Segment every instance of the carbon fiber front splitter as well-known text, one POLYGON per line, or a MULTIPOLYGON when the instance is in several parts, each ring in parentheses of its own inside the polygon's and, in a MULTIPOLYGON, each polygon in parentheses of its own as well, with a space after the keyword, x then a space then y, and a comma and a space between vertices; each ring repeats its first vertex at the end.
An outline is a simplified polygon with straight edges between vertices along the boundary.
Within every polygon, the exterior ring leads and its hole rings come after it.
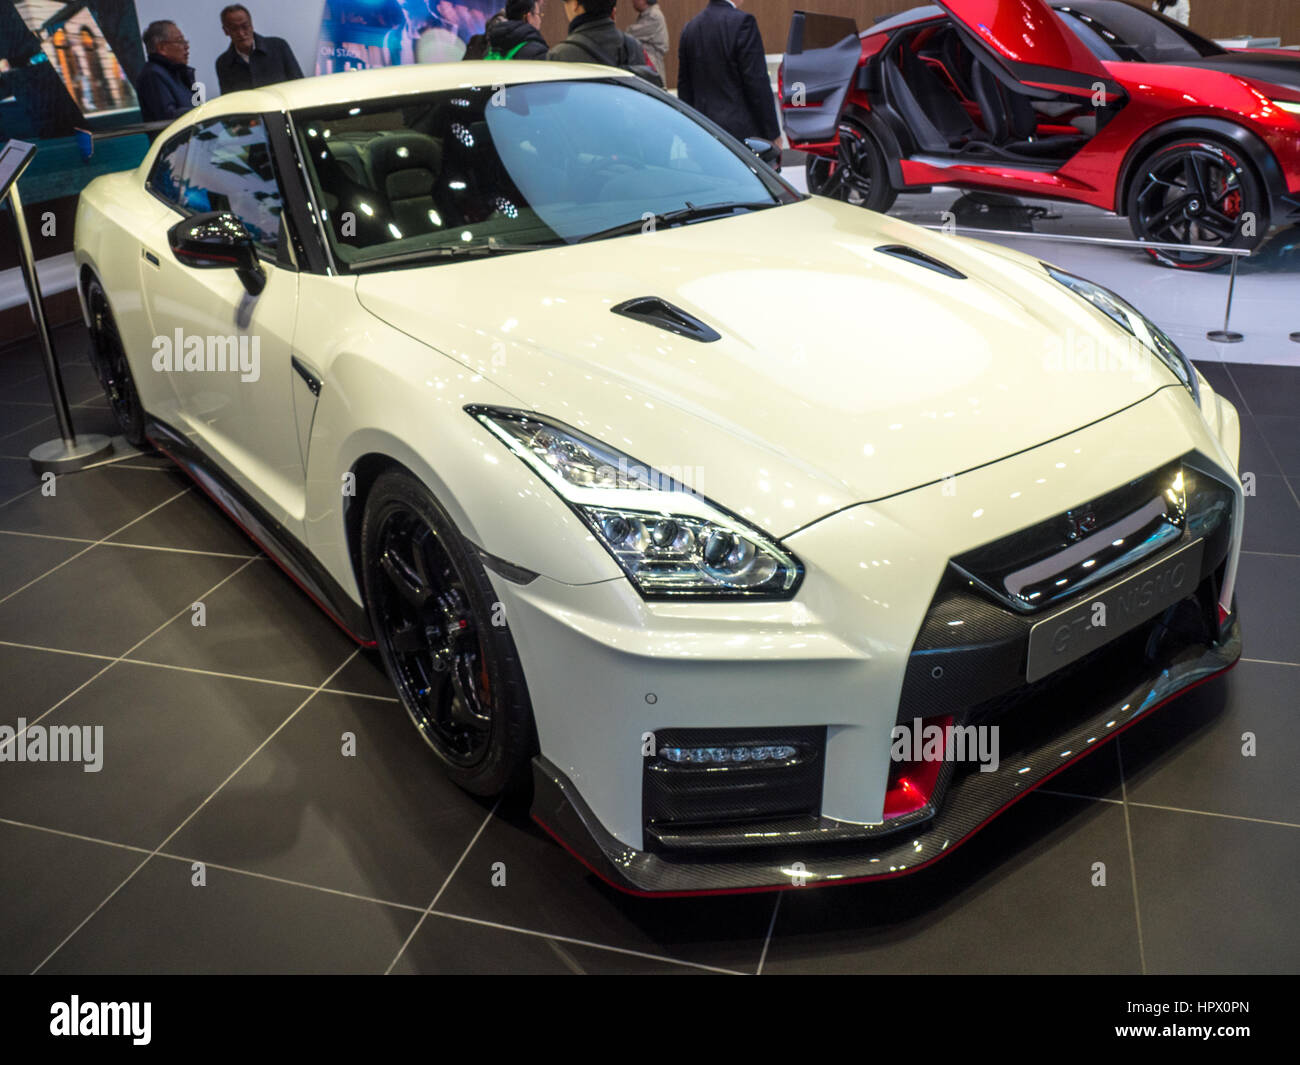
POLYGON ((765 843, 749 851, 687 856, 634 850, 616 839, 599 822, 565 774, 541 756, 534 758, 534 797, 531 815, 545 830, 598 877, 629 894, 662 897, 753 892, 866 881, 914 873, 945 856, 1017 800, 1183 692, 1231 668, 1241 655, 1240 625, 1235 615, 1225 621, 1219 643, 1186 648, 1143 683, 1118 697, 1108 696, 1096 712, 1074 723, 1051 743, 1005 758, 995 773, 973 771, 955 776, 933 819, 881 837, 878 829, 860 843, 839 843, 793 849, 765 843))

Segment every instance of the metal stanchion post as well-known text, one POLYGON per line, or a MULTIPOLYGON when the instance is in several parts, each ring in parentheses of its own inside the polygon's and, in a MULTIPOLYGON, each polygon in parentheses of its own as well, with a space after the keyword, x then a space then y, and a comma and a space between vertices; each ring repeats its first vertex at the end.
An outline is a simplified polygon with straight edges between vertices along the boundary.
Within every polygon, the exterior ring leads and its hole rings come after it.
POLYGON ((8 197, 18 235, 20 267, 27 290, 42 352, 42 359, 61 436, 36 446, 28 454, 36 473, 70 471, 79 469, 111 453, 114 448, 109 437, 98 434, 76 435, 44 311, 33 251, 23 211, 17 180, 35 152, 34 146, 18 141, 9 141, 0 152, 0 198, 8 197))
POLYGON ((1238 343, 1244 339, 1243 334, 1228 329, 1238 267, 1238 257, 1234 255, 1231 259, 1230 280, 1223 329, 1209 331, 1206 335, 1209 340, 1224 343, 1238 343))

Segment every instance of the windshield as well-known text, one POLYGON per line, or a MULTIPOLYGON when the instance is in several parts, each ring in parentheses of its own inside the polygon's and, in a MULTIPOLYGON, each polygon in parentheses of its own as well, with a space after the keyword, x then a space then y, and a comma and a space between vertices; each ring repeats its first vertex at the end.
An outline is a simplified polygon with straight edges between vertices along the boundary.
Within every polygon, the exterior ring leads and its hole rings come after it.
POLYGON ((355 269, 451 258, 493 251, 529 250, 645 228, 726 214, 792 202, 799 196, 759 164, 751 152, 734 149, 676 105, 621 78, 475 87, 334 106, 294 114, 297 133, 337 262, 355 269))
POLYGON ((1104 61, 1171 63, 1196 60, 1208 56, 1222 54, 1222 49, 1181 26, 1119 0, 1074 0, 1054 6, 1060 18, 1094 55, 1104 61))

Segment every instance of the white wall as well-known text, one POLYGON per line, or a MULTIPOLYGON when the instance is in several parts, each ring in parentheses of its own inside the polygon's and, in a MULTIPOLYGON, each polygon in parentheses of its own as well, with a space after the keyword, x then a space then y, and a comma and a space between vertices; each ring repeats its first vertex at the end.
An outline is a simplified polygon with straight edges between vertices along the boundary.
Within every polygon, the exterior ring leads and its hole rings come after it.
MULTIPOLYGON (((216 57, 229 47, 229 40, 222 31, 218 14, 231 0, 135 0, 141 32, 152 20, 168 19, 177 23, 190 43, 189 64, 195 69, 197 78, 204 83, 209 98, 218 92, 215 70, 216 57)), ((251 12, 255 31, 260 35, 282 37, 288 42, 305 74, 310 76, 315 70, 315 52, 325 0, 240 0, 251 12)))

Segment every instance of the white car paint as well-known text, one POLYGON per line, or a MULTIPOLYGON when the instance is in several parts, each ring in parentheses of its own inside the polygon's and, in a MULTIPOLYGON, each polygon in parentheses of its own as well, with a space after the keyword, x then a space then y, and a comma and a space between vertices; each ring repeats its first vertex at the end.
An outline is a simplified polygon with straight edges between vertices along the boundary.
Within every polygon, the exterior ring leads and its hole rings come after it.
MULTIPOLYGON (((888 743, 908 652, 948 558, 1086 501, 1191 450, 1235 480, 1240 431, 1236 411, 1201 380, 1203 413, 1165 367, 1153 359, 1144 372, 1065 370, 1050 361, 1063 342, 1124 340, 1119 329, 1017 252, 923 230, 836 202, 816 200, 670 230, 477 261, 354 276, 321 276, 273 269, 249 327, 264 336, 261 380, 206 389, 149 369, 152 337, 175 327, 230 333, 241 290, 232 273, 187 271, 157 242, 178 215, 143 189, 153 152, 137 171, 98 179, 83 194, 77 217, 77 264, 103 279, 147 409, 184 432, 309 549, 358 604, 361 597, 346 538, 340 484, 361 457, 378 452, 408 466, 443 504, 465 536, 489 553, 541 575, 525 586, 491 575, 525 668, 543 753, 570 777, 602 824, 629 847, 641 847, 640 736, 668 726, 829 724, 824 815, 849 822, 879 822, 888 770, 888 743), (654 467, 702 469, 701 492, 785 542, 807 568, 798 596, 786 602, 653 602, 642 599, 568 506, 463 409, 468 403, 532 409, 578 428, 654 467), (722 340, 702 345, 608 313, 610 305, 640 295, 662 295, 719 328, 722 340), (959 281, 873 250, 897 242, 917 248, 968 275, 959 281), (318 404, 293 393, 292 352, 324 382, 318 404)), ((441 88, 476 76, 473 63, 322 77, 214 100, 181 120, 441 88)), ((491 77, 511 81, 608 76, 602 67, 493 63, 491 77)), ((1239 488, 1224 603, 1231 601, 1242 514, 1239 488)))

